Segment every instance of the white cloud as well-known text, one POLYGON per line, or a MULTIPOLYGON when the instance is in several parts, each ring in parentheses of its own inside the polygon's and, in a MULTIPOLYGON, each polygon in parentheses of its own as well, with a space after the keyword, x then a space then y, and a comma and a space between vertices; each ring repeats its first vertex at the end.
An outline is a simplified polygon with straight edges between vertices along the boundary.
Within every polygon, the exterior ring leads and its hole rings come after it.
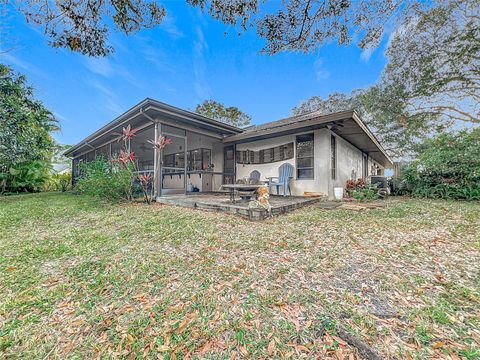
POLYGON ((330 75, 330 73, 329 71, 325 69, 324 62, 322 58, 318 58, 314 63, 314 70, 317 80, 319 81, 327 79, 330 75))
POLYGON ((90 72, 101 75, 105 77, 110 78, 116 73, 109 58, 105 57, 98 58, 86 57, 85 60, 85 66, 90 72))
POLYGON ((125 108, 121 105, 117 95, 111 89, 97 81, 95 79, 89 83, 99 92, 102 101, 97 101, 95 106, 96 106, 98 110, 108 110, 112 116, 118 116, 124 112, 125 108))
POLYGON ((173 16, 166 15, 162 21, 161 26, 161 28, 167 32, 173 39, 176 39, 184 37, 184 35, 182 31, 176 26, 176 20, 173 16))
POLYGON ((109 79, 122 79, 126 81, 130 84, 141 89, 142 87, 138 80, 125 66, 118 63, 115 59, 111 57, 95 58, 90 58, 86 57, 84 61, 84 66, 92 73, 103 77, 109 79))
POLYGON ((194 42, 193 52, 194 70, 194 87, 198 102, 211 97, 211 89, 206 78, 207 64, 205 58, 205 52, 208 51, 208 44, 206 41, 201 27, 197 27, 196 30, 197 38, 194 42))
POLYGON ((64 116, 58 112, 54 111, 53 114, 56 119, 62 122, 69 122, 69 120, 64 116))
POLYGON ((361 52, 360 59, 365 62, 368 62, 370 59, 375 50, 375 48, 371 47, 373 48, 369 48, 365 49, 361 52))
POLYGON ((155 66, 159 71, 163 72, 167 72, 172 74, 175 73, 174 66, 170 63, 171 59, 157 46, 157 47, 149 45, 148 40, 142 40, 138 48, 139 51, 142 55, 143 59, 149 62, 155 66))
POLYGON ((0 53, 0 57, 1 61, 11 65, 17 68, 13 69, 18 72, 18 68, 26 72, 39 77, 44 78, 48 78, 47 74, 43 71, 34 65, 15 56, 10 52, 4 52, 0 53))

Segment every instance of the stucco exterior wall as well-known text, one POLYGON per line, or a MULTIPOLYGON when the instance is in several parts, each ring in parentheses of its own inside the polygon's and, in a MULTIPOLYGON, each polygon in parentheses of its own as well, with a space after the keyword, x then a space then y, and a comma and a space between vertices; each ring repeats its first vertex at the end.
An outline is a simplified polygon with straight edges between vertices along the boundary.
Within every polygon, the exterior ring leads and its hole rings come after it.
POLYGON ((345 187, 346 181, 353 178, 357 179, 362 177, 363 171, 363 153, 358 149, 339 136, 330 131, 329 131, 331 135, 336 137, 337 158, 336 173, 336 178, 330 180, 329 197, 333 198, 333 187, 345 187))
MULTIPOLYGON (((314 137, 314 179, 297 179, 294 171, 294 178, 291 184, 292 195, 302 196, 306 192, 320 192, 328 195, 329 153, 329 136, 327 128, 313 131, 314 137)), ((294 157, 291 159, 265 164, 236 164, 236 170, 237 179, 248 177, 253 170, 258 170, 261 174, 261 180, 265 180, 270 176, 278 176, 278 169, 282 164, 287 162, 292 164, 296 169, 296 135, 312 133, 312 131, 308 132, 303 132, 293 135, 282 136, 245 143, 237 145, 237 151, 246 150, 251 150, 256 151, 294 142, 294 157)))
MULTIPOLYGON (((338 135, 327 129, 314 130, 314 179, 297 179, 295 170, 294 179, 291 185, 292 195, 302 196, 306 192, 314 192, 326 194, 330 199, 334 199, 334 187, 344 187, 347 180, 353 178, 357 179, 363 177, 363 152, 338 135), (336 147, 337 151, 336 160, 336 178, 332 180, 331 165, 331 136, 336 136, 336 147)), ((297 134, 271 138, 237 145, 237 150, 251 150, 256 151, 294 142, 294 157, 288 160, 264 164, 237 164, 236 169, 237 175, 237 179, 247 178, 253 170, 258 170, 261 174, 261 180, 265 180, 270 176, 278 176, 278 169, 283 163, 287 162, 292 164, 296 169, 296 136, 302 134, 311 133, 313 132, 302 132, 297 134)), ((371 166, 377 162, 368 157, 368 174, 371 175, 371 166)))

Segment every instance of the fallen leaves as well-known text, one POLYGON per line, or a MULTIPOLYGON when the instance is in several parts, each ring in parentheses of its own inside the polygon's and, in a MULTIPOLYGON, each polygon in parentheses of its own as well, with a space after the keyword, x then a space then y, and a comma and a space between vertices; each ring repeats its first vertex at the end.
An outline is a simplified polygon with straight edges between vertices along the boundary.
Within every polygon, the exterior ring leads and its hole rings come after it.
POLYGON ((273 338, 269 343, 267 349, 267 353, 270 357, 271 356, 274 354, 275 350, 275 341, 273 338))
POLYGON ((194 312, 185 315, 184 319, 179 323, 178 327, 175 331, 175 333, 180 334, 194 321, 196 316, 198 315, 198 311, 194 311, 194 312))
POLYGON ((8 346, 0 356, 11 357, 26 355, 42 359, 53 347, 56 357, 70 358, 73 351, 99 358, 232 358, 287 358, 358 359, 358 353, 327 318, 334 318, 353 334, 387 358, 460 358, 459 353, 480 346, 480 330, 476 322, 479 297, 477 284, 480 260, 477 235, 480 231, 480 206, 466 203, 444 203, 407 200, 393 204, 388 201, 386 208, 364 211, 324 211, 313 206, 258 224, 225 215, 167 206, 142 207, 123 204, 101 205, 87 199, 66 195, 36 204, 33 197, 19 208, 33 232, 21 235, 10 223, 11 234, 0 240, 5 279, 0 282, 1 300, 0 328, 7 329, 1 340, 8 346), (24 255, 41 252, 42 258, 24 255), (241 330, 244 335, 240 342, 236 334, 241 330), (21 271, 16 266, 18 257, 21 262, 21 271), (468 333, 469 344, 461 334, 468 333), (120 228, 118 219, 126 219, 120 228))

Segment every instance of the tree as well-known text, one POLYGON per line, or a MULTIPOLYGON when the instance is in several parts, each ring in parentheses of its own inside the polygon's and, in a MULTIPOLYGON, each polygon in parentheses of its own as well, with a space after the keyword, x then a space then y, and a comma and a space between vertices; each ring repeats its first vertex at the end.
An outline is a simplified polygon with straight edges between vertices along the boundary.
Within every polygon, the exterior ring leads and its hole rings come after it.
POLYGON ((418 158, 406 167, 403 171, 399 190, 409 192, 418 196, 437 198, 480 200, 480 158, 477 153, 480 146, 480 128, 450 133, 445 133, 426 140, 422 145, 423 149, 418 158))
MULTIPOLYGON (((41 173, 40 162, 45 168, 51 158, 56 147, 56 143, 50 132, 58 130, 58 123, 50 111, 46 109, 42 103, 34 98, 33 89, 26 84, 25 76, 15 74, 10 68, 0 64, 0 192, 4 191, 12 183, 13 177, 28 173, 28 164, 32 164, 30 173, 41 173), (19 168, 23 169, 20 173, 19 168)), ((27 186, 23 186, 22 189, 36 190, 27 186)), ((16 182, 24 184, 21 180, 16 182)))
MULTIPOLYGON (((311 51, 319 48, 327 42, 336 41, 340 44, 350 44, 355 38, 362 49, 377 46, 383 35, 386 23, 414 6, 427 6, 423 1, 366 0, 287 0, 274 4, 256 0, 186 0, 188 4, 209 13, 212 17, 234 28, 239 32, 255 27, 258 34, 267 41, 263 51, 271 55, 285 50, 302 51, 311 51)), ((66 48, 91 56, 104 56, 114 51, 108 40, 112 26, 126 35, 161 24, 166 14, 166 8, 158 1, 150 0, 113 0, 91 1, 87 0, 67 1, 30 0, 17 3, 16 9, 25 15, 26 19, 42 27, 52 46, 66 48)))
POLYGON ((308 112, 319 111, 323 114, 327 114, 347 110, 355 110, 380 141, 390 155, 396 159, 410 156, 416 152, 418 144, 422 142, 425 137, 435 134, 440 130, 435 124, 436 117, 429 114, 416 114, 412 117, 408 112, 403 102, 398 100, 403 97, 401 85, 396 87, 392 86, 388 90, 375 86, 365 89, 356 89, 350 94, 332 93, 325 100, 318 96, 314 96, 302 102, 292 110, 292 115, 300 115, 308 112))
POLYGON ((212 100, 206 100, 201 104, 197 105, 195 112, 204 116, 232 125, 239 127, 243 127, 249 125, 251 121, 251 116, 246 114, 236 107, 227 107, 222 103, 212 100))
POLYGON ((414 154, 426 137, 454 129, 459 122, 472 125, 480 124, 480 41, 480 0, 455 1, 438 0, 427 8, 420 7, 412 8, 391 36, 386 53, 389 61, 383 71, 379 82, 370 88, 356 90, 350 95, 334 93, 324 100, 318 97, 311 97, 292 110, 294 114, 315 110, 320 110, 325 113, 349 109, 355 109, 379 138, 393 157, 397 158, 414 154))
POLYGON ((438 0, 433 7, 418 11, 411 17, 406 19, 401 27, 395 30, 386 53, 389 61, 383 73, 380 86, 387 89, 395 84, 401 84, 404 90, 401 99, 411 115, 422 114, 435 116, 446 125, 452 125, 456 122, 480 124, 480 0, 456 1, 438 0))
MULTIPOLYGON (((108 42, 110 30, 112 26, 117 30, 127 35, 131 34, 143 28, 152 28, 160 23, 166 14, 165 8, 156 1, 128 0, 102 0, 98 1, 82 0, 75 1, 71 0, 63 1, 35 0, 17 2, 16 6, 17 10, 23 13, 27 20, 43 27, 45 35, 50 39, 49 44, 54 47, 65 48, 90 56, 105 56, 112 52, 113 48, 108 42)), ((2 1, 8 3, 8 0, 2 1)))

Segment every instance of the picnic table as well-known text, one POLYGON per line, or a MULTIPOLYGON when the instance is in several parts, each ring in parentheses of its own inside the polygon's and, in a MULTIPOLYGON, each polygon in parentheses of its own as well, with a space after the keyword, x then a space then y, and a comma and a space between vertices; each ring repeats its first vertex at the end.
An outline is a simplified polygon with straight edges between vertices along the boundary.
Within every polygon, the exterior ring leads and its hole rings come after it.
POLYGON ((230 197, 230 201, 231 203, 235 203, 235 193, 236 191, 240 192, 240 196, 242 200, 242 201, 246 202, 250 200, 253 194, 253 192, 263 185, 261 184, 223 184, 222 187, 229 190, 230 197))

